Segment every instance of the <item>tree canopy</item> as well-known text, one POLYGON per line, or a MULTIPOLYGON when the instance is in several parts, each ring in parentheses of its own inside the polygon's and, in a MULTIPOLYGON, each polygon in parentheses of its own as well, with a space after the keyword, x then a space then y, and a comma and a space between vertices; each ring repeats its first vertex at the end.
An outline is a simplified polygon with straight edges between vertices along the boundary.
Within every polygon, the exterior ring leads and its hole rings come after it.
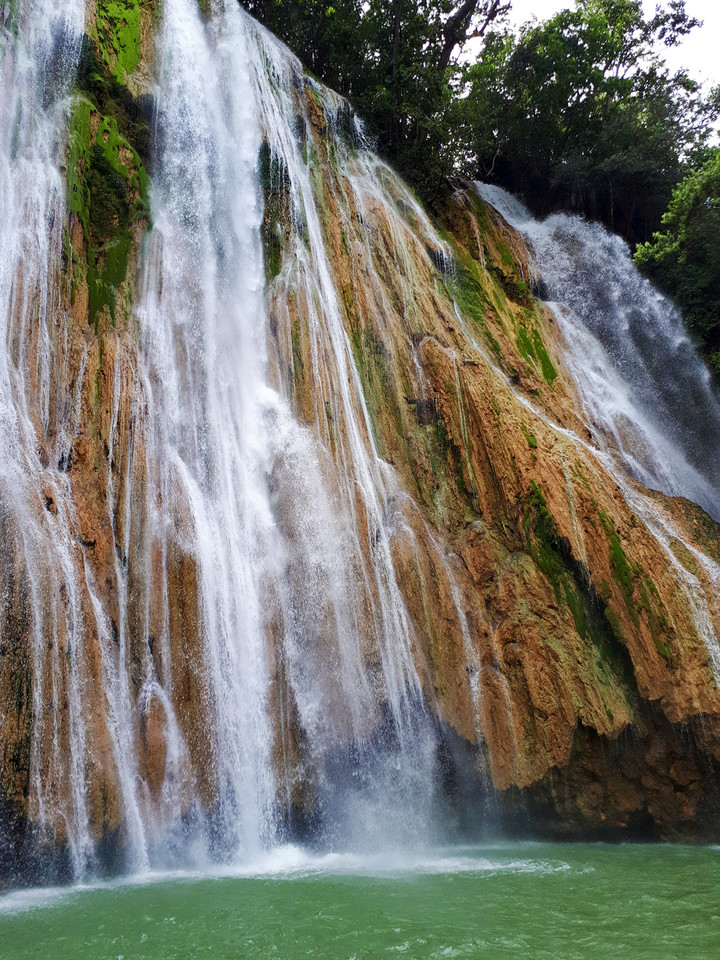
POLYGON ((665 209, 675 185, 703 156, 710 129, 709 121, 717 116, 715 100, 703 98, 700 86, 684 72, 670 72, 661 55, 662 47, 674 45, 699 23, 687 15, 683 0, 676 0, 646 19, 640 0, 577 0, 574 10, 564 10, 546 22, 526 24, 517 38, 508 33, 491 35, 479 60, 465 69, 466 95, 456 103, 456 123, 463 159, 478 180, 490 176, 527 199, 541 213, 561 206, 601 220, 630 239, 648 239, 665 209))
POLYGON ((720 116, 720 87, 707 96, 685 71, 671 72, 662 54, 701 24, 686 13, 685 0, 665 0, 647 17, 640 0, 568 0, 568 8, 544 22, 532 21, 515 33, 507 26, 510 0, 240 0, 246 8, 292 47, 313 73, 350 99, 385 157, 410 181, 425 202, 439 210, 450 175, 493 181, 521 195, 539 215, 564 208, 601 221, 639 246, 635 259, 676 301, 720 368, 720 151, 708 147, 714 123, 720 116))
POLYGON ((347 97, 367 123, 380 151, 428 200, 456 166, 449 145, 454 79, 457 74, 456 55, 470 39, 480 38, 507 15, 511 0, 341 0, 243 0, 244 7, 287 43, 314 74, 347 97))

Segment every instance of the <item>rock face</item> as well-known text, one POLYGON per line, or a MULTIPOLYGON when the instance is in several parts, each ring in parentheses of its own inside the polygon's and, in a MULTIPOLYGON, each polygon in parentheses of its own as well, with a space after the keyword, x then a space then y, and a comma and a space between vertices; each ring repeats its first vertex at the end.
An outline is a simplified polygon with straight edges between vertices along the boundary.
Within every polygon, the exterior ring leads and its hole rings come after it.
MULTIPOLYGON (((664 497, 607 470, 562 359, 562 345, 548 308, 533 296, 534 266, 521 238, 467 186, 457 186, 439 223, 431 223, 405 186, 367 148, 348 106, 304 76, 294 59, 243 16, 242 27, 283 97, 261 100, 257 112, 265 140, 257 164, 264 205, 267 381, 301 426, 316 480, 354 523, 347 589, 371 711, 348 720, 341 681, 337 610, 321 599, 293 634, 314 647, 292 652, 286 610, 302 606, 302 582, 334 583, 304 556, 288 562, 291 599, 284 607, 270 581, 263 597, 269 685, 261 696, 273 733, 274 781, 288 811, 318 817, 317 785, 328 762, 302 700, 303 688, 319 690, 336 742, 371 740, 392 704, 384 617, 388 584, 370 582, 386 543, 410 660, 402 669, 418 677, 424 703, 464 749, 469 794, 495 789, 500 820, 511 828, 563 837, 719 838, 720 702, 716 648, 720 543, 717 525, 690 502, 664 497), (383 513, 376 526, 363 483, 359 450, 371 461, 383 513), (292 143, 283 141, 282 112, 297 119, 292 143), (325 680, 303 676, 303 662, 326 667, 325 680)), ((151 137, 154 4, 88 4, 77 83, 44 289, 19 257, 7 324, 9 395, 22 425, 0 488, 0 764, 3 871, 16 879, 19 854, 34 877, 79 876, 100 861, 131 867, 138 862, 139 840, 178 816, 186 825, 217 804, 223 785, 215 725, 218 689, 207 661, 208 593, 189 508, 157 480, 148 412, 157 389, 148 371, 145 326, 138 307, 147 278, 151 137)), ((269 472, 278 529, 303 554, 307 523, 286 451, 269 472)))
MULTIPOLYGON (((406 317, 364 306, 364 290, 353 284, 351 264, 337 257, 339 284, 349 283, 347 325, 368 344, 361 365, 382 453, 398 471, 422 516, 406 516, 406 533, 396 538, 397 567, 423 654, 423 675, 441 716, 469 741, 479 744, 494 784, 530 812, 533 828, 561 835, 616 834, 627 828, 664 836, 711 835, 717 826, 715 790, 718 753, 706 734, 719 703, 711 662, 678 563, 700 582, 709 617, 717 623, 711 562, 705 570, 679 543, 713 556, 717 526, 689 503, 645 499, 646 493, 605 473, 562 365, 549 312, 530 296, 526 279, 532 273, 519 240, 472 192, 459 191, 452 197, 446 224, 455 261, 453 278, 437 280, 436 262, 416 239, 412 278, 416 330, 408 330, 406 317), (667 549, 647 527, 638 511, 666 510, 678 537, 667 549), (468 635, 463 636, 443 567, 449 565, 460 591, 468 635), (446 283, 461 312, 441 294, 446 283)), ((374 274, 386 279, 384 304, 405 303, 393 251, 383 265, 373 244, 374 274)), ((378 212, 379 236, 398 233, 378 212)), ((328 231, 340 216, 327 217, 328 231)))

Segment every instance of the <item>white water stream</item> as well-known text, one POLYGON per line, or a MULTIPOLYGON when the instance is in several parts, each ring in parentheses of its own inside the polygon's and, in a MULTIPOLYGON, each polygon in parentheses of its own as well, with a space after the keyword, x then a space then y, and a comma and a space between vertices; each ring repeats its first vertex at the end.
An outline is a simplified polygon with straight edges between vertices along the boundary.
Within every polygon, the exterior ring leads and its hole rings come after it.
MULTIPOLYGON (((386 513, 394 479, 376 454, 360 383, 341 318, 298 126, 311 120, 298 113, 297 83, 304 83, 300 66, 283 46, 230 2, 216 5, 212 22, 206 26, 193 0, 166 0, 159 47, 158 116, 159 151, 152 197, 153 225, 140 308, 148 389, 147 455, 158 502, 173 505, 173 516, 159 515, 157 532, 166 558, 173 538, 189 545, 198 565, 207 702, 205 711, 216 746, 208 770, 221 801, 212 826, 225 857, 252 856, 278 836, 276 794, 290 798, 299 777, 314 784, 326 828, 343 838, 405 837, 424 826, 432 793, 433 734, 422 707, 409 623, 391 559, 386 513), (319 421, 332 401, 335 432, 343 446, 339 472, 316 435, 292 416, 289 400, 270 379, 260 226, 264 212, 256 172, 264 136, 274 163, 284 171, 297 235, 292 238, 293 293, 305 301, 312 338, 319 421), (273 755, 275 732, 269 701, 273 688, 286 722, 281 731, 280 783, 273 755), (288 743, 291 711, 303 739, 302 770, 288 743), (384 731, 380 741, 367 739, 379 722, 384 731), (371 563, 361 548, 365 538, 373 543, 371 563)), ((165 677, 158 678, 169 699, 173 699, 170 657, 165 677)))
POLYGON ((3 580, 1 603, 8 607, 16 587, 13 576, 23 581, 21 615, 30 621, 33 735, 30 769, 31 815, 41 823, 54 815, 60 793, 69 798, 63 809, 74 873, 82 874, 93 860, 84 784, 85 738, 82 672, 73 670, 65 687, 62 647, 70 661, 80 663, 84 632, 77 587, 78 551, 70 519, 71 502, 66 475, 53 467, 63 460, 73 409, 72 401, 62 404, 56 420, 55 392, 64 380, 66 356, 54 349, 52 329, 58 318, 60 297, 55 278, 61 259, 65 198, 61 172, 70 89, 80 48, 84 14, 83 0, 32 0, 0 8, 0 45, 0 508, 4 570, 13 572, 3 580), (71 733, 66 750, 54 706, 67 701, 66 722, 71 733), (48 758, 41 755, 40 737, 47 721, 52 729, 48 758), (48 464, 38 438, 51 434, 48 464), (47 775, 48 766, 55 764, 61 772, 53 782, 47 775), (50 497, 57 508, 53 513, 43 507, 50 497))
POLYGON ((720 519, 720 401, 709 372, 698 356, 679 313, 633 265, 627 243, 598 224, 565 214, 556 214, 539 223, 518 200, 499 187, 477 184, 478 193, 501 213, 509 224, 529 239, 553 311, 562 330, 566 351, 564 360, 579 391, 588 422, 600 447, 612 453, 621 468, 646 485, 672 496, 684 496, 699 504, 716 519, 720 519))
POLYGON ((378 457, 350 344, 343 327, 298 124, 312 121, 298 112, 301 65, 233 2, 215 3, 208 21, 193 0, 165 0, 158 40, 156 141, 151 219, 136 314, 142 349, 137 372, 115 351, 106 490, 115 550, 116 607, 106 610, 75 510, 67 468, 77 435, 88 348, 67 397, 70 319, 62 314, 59 285, 66 203, 61 172, 70 89, 82 36, 84 5, 26 1, 3 30, 0 49, 0 312, 4 326, 0 376, 0 479, 6 571, 22 570, 21 598, 12 572, 4 587, 6 607, 19 603, 30 623, 33 647, 32 680, 31 814, 40 825, 64 823, 76 879, 95 871, 89 772, 97 749, 108 750, 119 794, 125 869, 140 873, 153 864, 251 861, 283 838, 299 785, 312 785, 307 816, 342 844, 401 842, 425 833, 433 797, 434 725, 423 707, 408 616, 395 577, 390 547, 394 474, 378 457), (343 445, 338 467, 328 454, 327 439, 293 417, 286 383, 273 383, 267 351, 268 331, 261 236, 263 199, 256 175, 263 137, 286 174, 296 234, 293 287, 308 309, 322 424, 332 401, 334 441, 343 445), (165 776, 153 797, 141 772, 138 731, 161 716, 165 776), (172 563, 179 553, 191 560, 193 583, 182 583, 184 612, 198 597, 197 623, 182 625, 187 651, 172 638, 172 563), (88 725, 91 679, 83 659, 91 636, 102 688, 95 709, 105 717, 107 748, 88 725), (177 661, 195 680, 201 741, 189 743, 182 691, 176 690, 177 661), (34 366, 26 349, 39 339, 34 366), (43 422, 33 415, 41 394, 43 422))
MULTIPOLYGON (((627 243, 598 224, 560 213, 537 222, 522 203, 498 186, 476 183, 477 193, 500 213, 509 224, 528 239, 551 308, 561 329, 565 353, 563 359, 580 396, 592 438, 590 448, 618 483, 628 504, 643 520, 664 551, 668 565, 687 596, 697 634, 705 643, 714 677, 720 685, 720 643, 716 630, 720 566, 684 539, 670 518, 629 479, 636 479, 652 489, 693 500, 716 519, 720 518, 720 400, 711 376, 695 350, 677 310, 633 265, 627 243), (673 541, 680 542, 702 569, 709 589, 679 561, 672 548, 673 541)), ((588 445, 572 434, 574 441, 588 445)))

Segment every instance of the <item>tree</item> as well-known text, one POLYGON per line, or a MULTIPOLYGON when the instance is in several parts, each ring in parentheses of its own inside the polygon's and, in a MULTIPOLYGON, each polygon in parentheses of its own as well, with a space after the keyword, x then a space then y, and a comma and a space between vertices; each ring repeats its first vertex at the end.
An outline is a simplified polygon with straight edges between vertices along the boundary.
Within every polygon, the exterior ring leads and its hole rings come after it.
POLYGON ((511 0, 487 0, 483 3, 478 0, 466 0, 450 12, 442 27, 443 44, 438 65, 439 70, 443 73, 449 65, 456 49, 463 47, 469 40, 483 38, 491 24, 504 18, 511 9, 511 0))
POLYGON ((670 73, 657 49, 672 45, 700 23, 686 14, 684 0, 676 0, 645 19, 640 0, 576 0, 575 10, 564 10, 544 23, 527 23, 517 39, 506 33, 488 37, 481 59, 466 70, 466 96, 457 103, 456 112, 464 164, 471 164, 470 173, 481 179, 491 174, 503 184, 522 194, 539 213, 562 206, 599 219, 633 239, 647 239, 658 225, 673 188, 704 150, 709 131, 708 120, 717 115, 716 104, 703 100, 699 86, 683 72, 670 73))
POLYGON ((634 260, 679 306, 687 324, 699 337, 716 370, 720 373, 720 150, 716 149, 703 166, 692 173, 675 188, 667 211, 662 219, 663 230, 654 234, 652 241, 638 246, 634 260))

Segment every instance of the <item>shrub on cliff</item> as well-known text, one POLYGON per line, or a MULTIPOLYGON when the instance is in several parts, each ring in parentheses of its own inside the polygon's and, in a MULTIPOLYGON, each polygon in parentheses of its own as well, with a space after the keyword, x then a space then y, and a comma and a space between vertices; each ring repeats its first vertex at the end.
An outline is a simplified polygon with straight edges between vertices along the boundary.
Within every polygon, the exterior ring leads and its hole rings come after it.
POLYGON ((717 149, 702 168, 692 173, 676 187, 667 211, 662 219, 663 230, 654 234, 652 241, 638 246, 634 261, 659 284, 661 288, 675 300, 690 328, 698 335, 716 370, 720 372, 720 237, 720 149, 717 149))

